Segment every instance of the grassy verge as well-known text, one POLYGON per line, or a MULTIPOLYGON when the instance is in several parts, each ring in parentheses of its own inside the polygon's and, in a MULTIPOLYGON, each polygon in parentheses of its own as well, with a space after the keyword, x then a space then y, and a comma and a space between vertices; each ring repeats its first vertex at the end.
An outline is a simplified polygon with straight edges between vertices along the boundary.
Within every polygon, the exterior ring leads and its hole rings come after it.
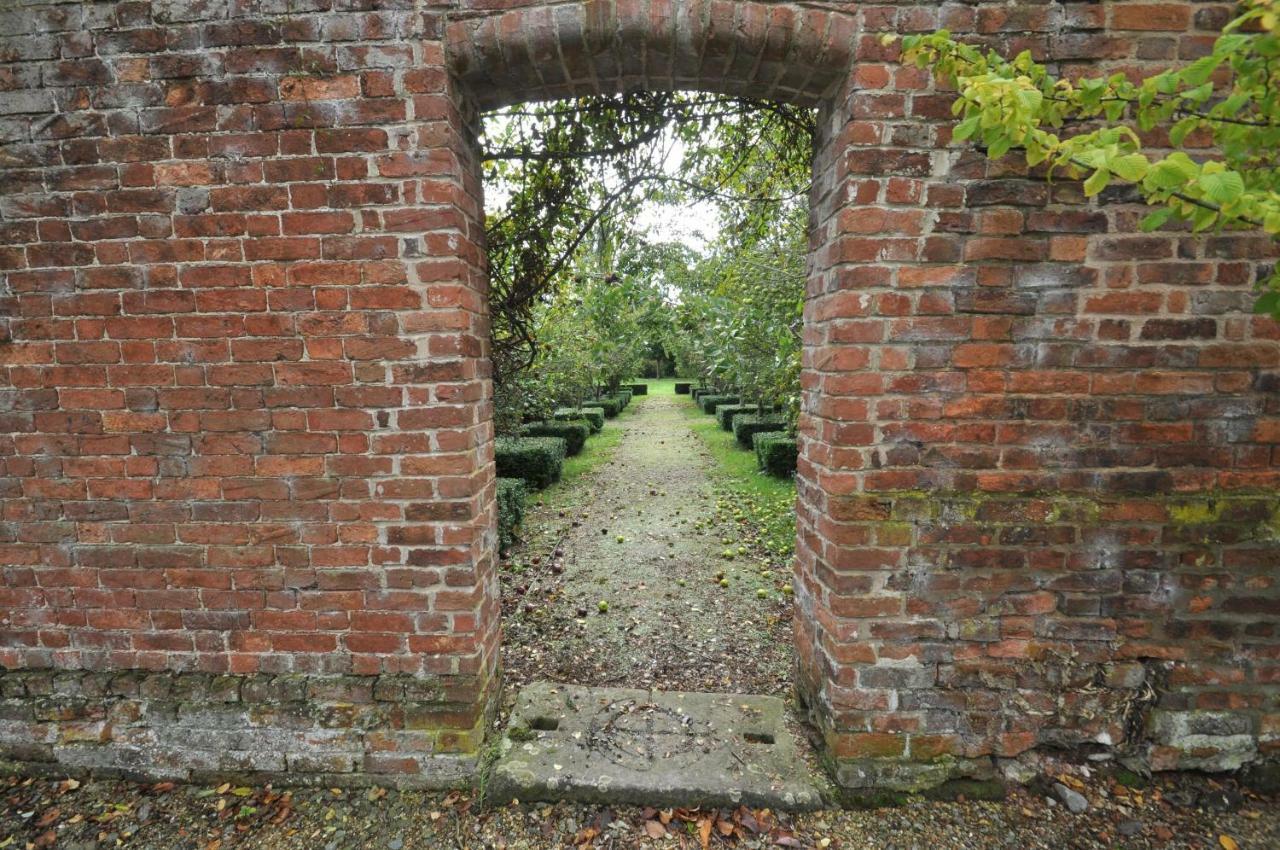
POLYGON ((665 378, 661 379, 644 379, 638 382, 643 383, 648 385, 650 395, 675 395, 674 386, 676 382, 676 378, 665 378))
POLYGON ((721 430, 714 417, 705 414, 690 400, 680 408, 691 429, 709 450, 715 462, 713 470, 717 493, 717 511, 722 519, 736 523, 753 546, 777 566, 787 565, 794 554, 796 527, 794 506, 796 490, 794 481, 775 478, 758 470, 754 452, 740 449, 732 433, 721 430))
POLYGON ((574 492, 577 481, 610 460, 621 443, 623 435, 621 423, 634 414, 635 401, 616 417, 606 421, 604 427, 600 432, 589 437, 579 455, 565 458, 560 480, 544 490, 529 494, 529 502, 541 505, 565 506, 571 501, 570 496, 574 492))
POLYGON ((618 420, 631 415, 630 407, 615 419, 606 421, 604 428, 598 433, 589 437, 582 451, 577 455, 565 459, 561 481, 551 487, 548 492, 567 486, 576 479, 590 472, 611 458, 622 439, 622 429, 618 420))

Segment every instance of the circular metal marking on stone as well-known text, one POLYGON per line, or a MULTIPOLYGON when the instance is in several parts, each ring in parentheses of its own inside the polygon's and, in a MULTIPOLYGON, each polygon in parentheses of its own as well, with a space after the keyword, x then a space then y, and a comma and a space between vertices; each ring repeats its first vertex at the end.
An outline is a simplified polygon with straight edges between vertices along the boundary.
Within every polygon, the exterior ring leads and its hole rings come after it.
POLYGON ((697 762, 713 750, 724 746, 709 723, 651 703, 638 703, 633 700, 620 700, 601 705, 590 719, 586 733, 579 745, 628 770, 645 771, 658 766, 667 769, 697 762))

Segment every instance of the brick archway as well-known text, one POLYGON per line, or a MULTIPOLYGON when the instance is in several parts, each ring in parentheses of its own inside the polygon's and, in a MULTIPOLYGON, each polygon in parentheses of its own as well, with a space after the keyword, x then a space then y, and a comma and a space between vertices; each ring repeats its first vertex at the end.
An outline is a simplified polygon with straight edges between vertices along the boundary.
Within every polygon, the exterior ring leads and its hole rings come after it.
POLYGON ((879 34, 945 27, 1080 69, 1145 68, 1202 50, 1218 19, 1193 3, 1048 5, 792 4, 707 0, 484 3, 406 0, 370 11, 322 0, 279 14, 248 4, 169 2, 35 3, 0 26, 5 187, 0 203, 4 386, 0 436, 0 656, 6 756, 68 768, 195 776, 230 772, 439 785, 472 770, 494 690, 498 636, 481 188, 470 135, 477 109, 520 100, 633 86, 692 86, 781 97, 822 106, 806 323, 796 627, 801 689, 843 786, 910 785, 981 772, 1037 746, 1126 747, 1156 767, 1228 768, 1275 752, 1280 733, 1277 673, 1280 540, 1280 332, 1247 310, 1256 263, 1272 255, 1265 236, 1133 232, 1142 210, 1120 195, 1089 206, 1072 183, 1048 183, 949 144, 949 97, 879 43, 879 34))
POLYGON ((846 12, 760 2, 713 3, 682 0, 651 0, 631 3, 527 4, 501 14, 459 18, 448 25, 445 39, 450 68, 476 108, 486 110, 513 103, 591 95, 643 88, 654 90, 695 89, 776 100, 816 107, 848 80, 857 29, 856 19, 846 12))

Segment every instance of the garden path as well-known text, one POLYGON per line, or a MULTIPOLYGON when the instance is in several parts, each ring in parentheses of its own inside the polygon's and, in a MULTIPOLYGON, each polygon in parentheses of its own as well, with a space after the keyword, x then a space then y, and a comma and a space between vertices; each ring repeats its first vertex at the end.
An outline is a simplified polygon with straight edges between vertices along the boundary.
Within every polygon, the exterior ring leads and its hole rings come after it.
POLYGON ((610 456, 587 471, 535 497, 526 523, 525 543, 503 563, 504 670, 508 683, 518 686, 537 680, 671 690, 780 694, 789 692, 793 652, 790 603, 761 572, 768 568, 741 545, 736 528, 716 521, 715 461, 690 426, 698 417, 688 396, 675 396, 670 382, 657 382, 650 395, 640 396, 587 447, 620 435, 610 456))

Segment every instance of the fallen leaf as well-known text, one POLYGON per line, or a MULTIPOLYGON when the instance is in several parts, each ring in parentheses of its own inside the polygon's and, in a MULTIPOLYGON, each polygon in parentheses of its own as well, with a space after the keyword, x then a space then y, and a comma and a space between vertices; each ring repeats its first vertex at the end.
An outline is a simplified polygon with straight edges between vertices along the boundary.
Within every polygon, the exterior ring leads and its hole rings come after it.
POLYGON ((709 846, 711 833, 713 824, 711 818, 703 818, 698 821, 698 831, 701 844, 703 850, 707 850, 709 846))
POLYGON ((232 787, 230 783, 224 783, 215 789, 217 794, 226 794, 232 787))
POLYGON ((666 835, 667 831, 663 824, 656 820, 649 820, 645 822, 644 829, 649 838, 656 839, 660 839, 666 835))
POLYGON ((1085 791, 1085 784, 1079 779, 1068 774, 1061 774, 1056 778, 1063 784, 1077 791, 1085 791))
POLYGON ((1223 834, 1218 837, 1219 843, 1224 850, 1239 850, 1239 847, 1236 841, 1228 835, 1223 834))
POLYGON ((55 831, 51 829, 46 831, 36 838, 33 847, 40 848, 52 846, 56 841, 57 836, 55 831))
POLYGON ((58 820, 61 814, 59 807, 54 807, 45 811, 43 815, 37 820, 35 825, 40 828, 44 828, 50 826, 58 820))

